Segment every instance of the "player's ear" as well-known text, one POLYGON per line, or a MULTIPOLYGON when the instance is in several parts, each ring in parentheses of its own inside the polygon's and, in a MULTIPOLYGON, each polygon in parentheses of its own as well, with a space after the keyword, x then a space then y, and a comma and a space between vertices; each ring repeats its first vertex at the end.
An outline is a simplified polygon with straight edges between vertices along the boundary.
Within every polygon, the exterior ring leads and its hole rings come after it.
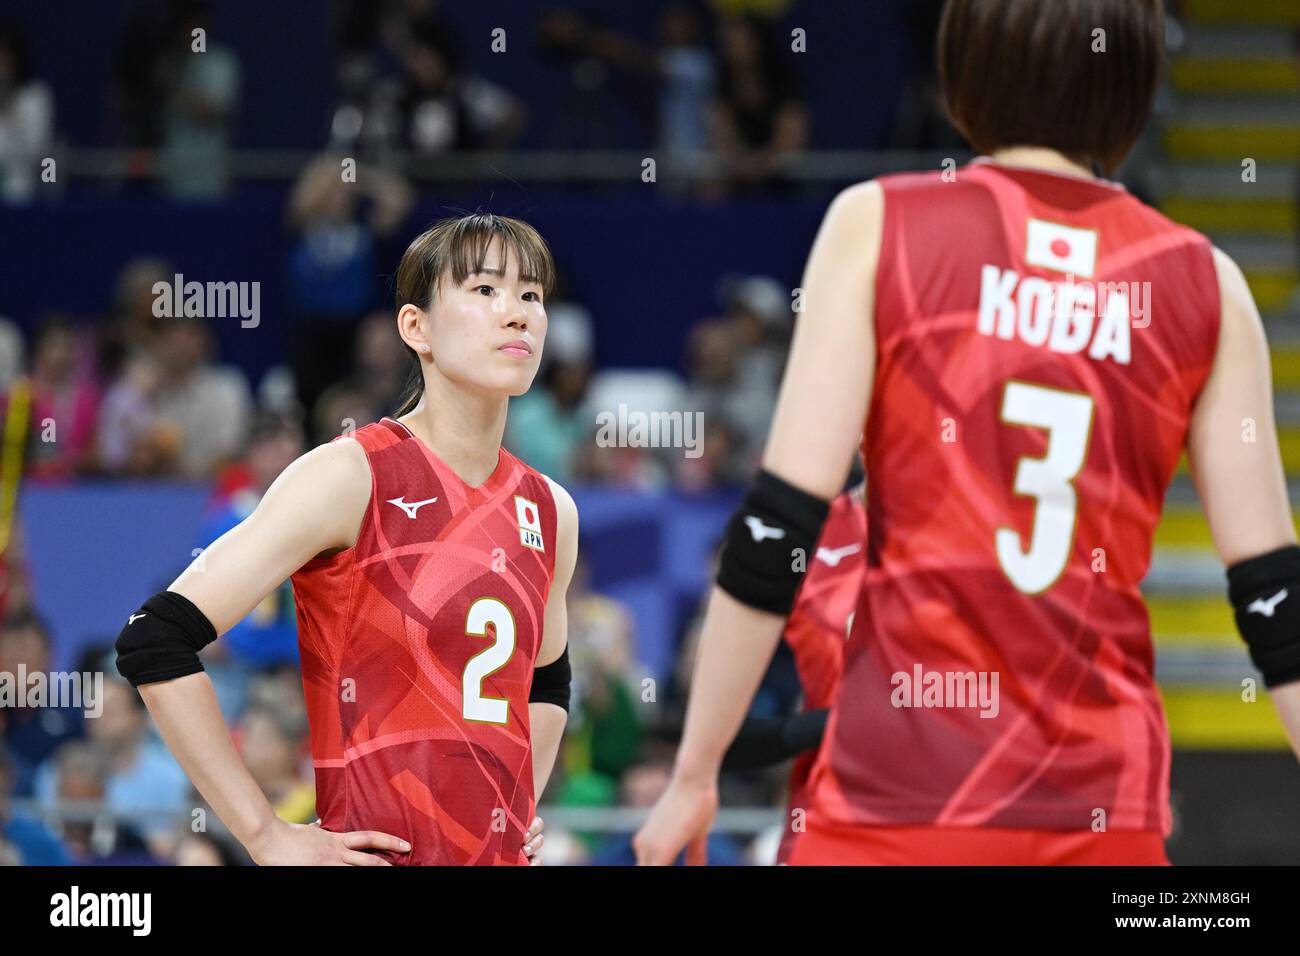
POLYGON ((408 302, 397 311, 397 323, 399 334, 405 344, 416 352, 422 354, 430 353, 431 345, 428 335, 430 316, 428 312, 408 302))

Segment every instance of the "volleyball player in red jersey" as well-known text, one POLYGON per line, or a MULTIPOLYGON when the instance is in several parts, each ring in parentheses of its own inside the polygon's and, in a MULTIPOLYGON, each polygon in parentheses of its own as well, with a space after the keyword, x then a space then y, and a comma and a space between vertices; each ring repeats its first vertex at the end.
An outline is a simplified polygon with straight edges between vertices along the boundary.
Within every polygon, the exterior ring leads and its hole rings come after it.
POLYGON ((479 214, 443 221, 411 242, 396 274, 398 330, 417 362, 411 386, 398 414, 316 448, 285 469, 251 516, 212 545, 173 584, 134 613, 118 639, 118 666, 138 687, 165 739, 199 791, 259 864, 524 864, 540 843, 533 807, 550 774, 565 720, 568 694, 565 595, 576 557, 577 513, 568 493, 500 447, 509 397, 526 392, 536 373, 546 330, 544 297, 555 275, 549 250, 534 229, 518 220, 479 214), (320 825, 294 826, 279 820, 238 756, 196 652, 245 615, 289 575, 294 586, 320 825))
MULTIPOLYGON (((843 654, 865 572, 863 548, 867 524, 861 484, 837 497, 831 504, 828 516, 782 637, 792 650, 803 693, 803 707, 806 712, 830 708, 842 674, 843 654)), ((785 825, 777 857, 778 862, 788 862, 796 838, 804 828, 811 795, 808 785, 816 749, 796 755, 791 771, 785 825)))
POLYGON ((1185 447, 1227 578, 1239 628, 1295 749, 1300 753, 1300 565, 1274 424, 1268 351, 1257 311, 1241 273, 1227 256, 1095 174, 1114 171, 1139 136, 1159 81, 1164 29, 1160 0, 948 0, 937 47, 950 114, 985 160, 957 170, 888 177, 849 188, 832 203, 812 250, 803 283, 805 310, 795 334, 762 468, 731 527, 704 625, 685 729, 671 783, 634 841, 641 863, 665 863, 706 832, 717 806, 717 765, 766 666, 798 587, 788 552, 814 539, 861 435, 868 482, 867 572, 837 696, 814 771, 807 831, 795 842, 792 863, 1166 864, 1169 740, 1154 681, 1148 618, 1138 588, 1147 570, 1165 489, 1185 447))
POLYGON ((833 500, 782 636, 792 653, 803 693, 801 710, 791 715, 746 717, 722 762, 723 770, 743 770, 766 767, 793 759, 789 781, 786 820, 777 854, 777 863, 787 863, 797 835, 804 830, 811 794, 808 785, 814 757, 823 737, 829 711, 841 676, 843 655, 865 572, 863 549, 866 526, 862 484, 833 500))

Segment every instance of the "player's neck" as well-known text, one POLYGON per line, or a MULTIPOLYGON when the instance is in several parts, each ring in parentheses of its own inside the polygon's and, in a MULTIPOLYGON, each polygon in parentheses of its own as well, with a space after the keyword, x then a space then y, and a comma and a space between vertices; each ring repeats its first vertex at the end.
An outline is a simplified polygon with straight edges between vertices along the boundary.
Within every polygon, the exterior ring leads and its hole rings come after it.
POLYGON ((426 386, 425 395, 413 411, 401 421, 466 483, 476 487, 487 481, 497 467, 505 424, 508 398, 481 394, 457 388, 435 376, 426 386))
POLYGON ((1073 161, 1057 151, 1048 148, 1024 146, 1000 149, 989 154, 989 160, 1002 165, 1056 172, 1091 179, 1097 178, 1088 168, 1073 161))

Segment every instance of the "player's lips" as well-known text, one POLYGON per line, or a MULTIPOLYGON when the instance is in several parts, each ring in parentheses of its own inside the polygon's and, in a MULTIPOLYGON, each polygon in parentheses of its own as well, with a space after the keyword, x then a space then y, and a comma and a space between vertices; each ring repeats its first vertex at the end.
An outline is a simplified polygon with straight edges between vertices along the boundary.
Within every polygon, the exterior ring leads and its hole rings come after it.
POLYGON ((507 354, 519 357, 529 357, 532 353, 532 346, 523 339, 512 341, 498 348, 498 350, 507 354))

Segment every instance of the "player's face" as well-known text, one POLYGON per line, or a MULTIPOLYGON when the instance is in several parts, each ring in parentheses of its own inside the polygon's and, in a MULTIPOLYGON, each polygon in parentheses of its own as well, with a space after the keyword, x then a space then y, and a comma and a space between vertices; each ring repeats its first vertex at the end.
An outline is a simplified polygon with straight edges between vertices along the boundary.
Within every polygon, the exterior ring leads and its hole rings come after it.
POLYGON ((455 382, 488 391, 519 395, 528 390, 538 369, 547 323, 541 285, 519 277, 518 255, 503 255, 500 243, 491 245, 481 270, 458 284, 445 275, 433 300, 430 328, 431 353, 439 370, 455 382))

